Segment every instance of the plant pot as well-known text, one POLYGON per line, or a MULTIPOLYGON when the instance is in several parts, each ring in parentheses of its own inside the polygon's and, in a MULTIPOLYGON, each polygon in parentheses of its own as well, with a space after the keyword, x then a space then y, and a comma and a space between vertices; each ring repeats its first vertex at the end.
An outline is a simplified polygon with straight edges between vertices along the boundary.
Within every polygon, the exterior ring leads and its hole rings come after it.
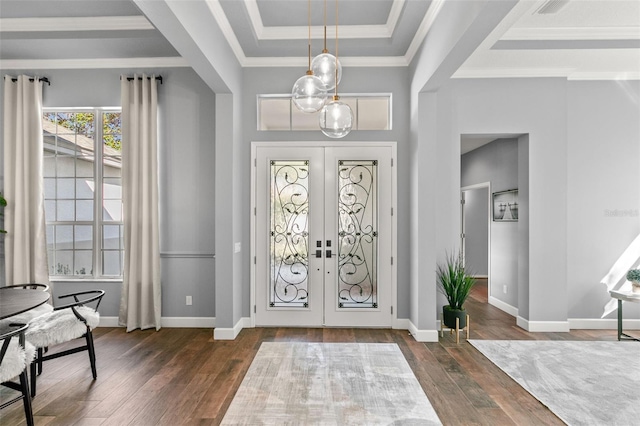
POLYGON ((635 293, 640 293, 640 281, 632 281, 632 292, 635 293))
POLYGON ((447 306, 443 306, 443 320, 444 324, 447 328, 454 329, 456 328, 456 318, 459 318, 459 329, 462 329, 466 327, 466 319, 467 315, 466 310, 459 310, 451 309, 449 305, 445 305, 447 306))

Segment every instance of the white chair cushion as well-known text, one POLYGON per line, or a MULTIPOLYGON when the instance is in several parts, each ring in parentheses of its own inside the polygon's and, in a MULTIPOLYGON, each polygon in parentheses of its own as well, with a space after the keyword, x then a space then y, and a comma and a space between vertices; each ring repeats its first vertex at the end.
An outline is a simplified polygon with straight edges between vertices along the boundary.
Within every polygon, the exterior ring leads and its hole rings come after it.
POLYGON ((25 341, 25 348, 20 347, 17 336, 11 339, 8 349, 0 365, 0 383, 5 382, 21 374, 24 369, 30 364, 34 357, 35 353, 35 347, 31 344, 25 341))
MULTIPOLYGON (((86 327, 84 323, 78 320, 70 308, 66 308, 48 313, 35 318, 29 323, 29 327, 26 333, 26 339, 37 348, 42 348, 66 342, 83 336, 86 332, 86 327)), ((91 330, 99 325, 100 316, 93 308, 82 306, 76 308, 79 314, 86 319, 91 330)))
POLYGON ((8 318, 2 321, 9 321, 12 323, 26 324, 35 318, 41 315, 49 313, 53 311, 53 307, 48 302, 35 308, 17 315, 8 318))

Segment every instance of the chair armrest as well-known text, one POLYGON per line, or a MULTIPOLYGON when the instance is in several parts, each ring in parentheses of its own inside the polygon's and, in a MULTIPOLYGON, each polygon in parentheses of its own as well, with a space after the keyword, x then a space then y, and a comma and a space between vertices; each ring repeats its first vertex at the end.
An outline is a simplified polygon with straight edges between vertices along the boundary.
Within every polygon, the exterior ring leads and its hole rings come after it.
POLYGON ((36 289, 44 291, 48 291, 49 290, 49 286, 45 284, 35 283, 26 283, 22 284, 19 284, 0 287, 0 290, 5 289, 15 288, 30 289, 36 289))
POLYGON ((71 308, 76 306, 80 306, 97 301, 95 308, 95 311, 97 311, 100 303, 105 293, 104 290, 89 290, 85 291, 67 294, 59 296, 59 299, 63 299, 73 297, 75 302, 64 305, 55 307, 54 310, 59 310, 67 308, 71 308), (77 296, 87 296, 90 295, 94 295, 89 297, 84 298, 80 298, 77 296))

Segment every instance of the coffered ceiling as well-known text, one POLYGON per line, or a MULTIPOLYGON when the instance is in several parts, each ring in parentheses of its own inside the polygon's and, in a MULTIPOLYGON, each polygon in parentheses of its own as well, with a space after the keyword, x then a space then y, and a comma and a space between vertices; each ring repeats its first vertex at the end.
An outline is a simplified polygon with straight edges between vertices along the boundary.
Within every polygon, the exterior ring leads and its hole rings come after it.
MULTIPOLYGON (((144 3, 164 2, 169 10, 174 1, 206 3, 206 18, 210 24, 221 28, 239 63, 244 67, 271 66, 302 66, 306 65, 308 26, 308 0, 79 0, 47 1, 25 0, 0 0, 0 69, 17 69, 160 67, 189 66, 188 62, 142 12, 144 3)), ((570 79, 640 79, 640 0, 520 0, 454 74, 454 78, 511 77, 566 77, 570 79)), ((446 2, 463 0, 338 0, 339 54, 344 66, 408 66, 433 25, 446 2)), ((323 46, 324 9, 326 4, 328 50, 335 53, 335 0, 310 0, 312 55, 319 53, 323 46)), ((465 0, 470 4, 475 1, 501 1, 497 0, 465 0)))

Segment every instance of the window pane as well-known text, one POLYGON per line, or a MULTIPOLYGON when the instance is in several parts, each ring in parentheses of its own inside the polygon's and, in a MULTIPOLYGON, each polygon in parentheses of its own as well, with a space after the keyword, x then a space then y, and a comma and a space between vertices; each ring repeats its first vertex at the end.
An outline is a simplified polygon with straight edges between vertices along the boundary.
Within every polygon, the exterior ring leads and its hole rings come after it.
POLYGON ((122 274, 122 256, 120 251, 103 251, 103 274, 110 276, 118 276, 122 274))
POLYGON ((46 222, 56 221, 56 201, 52 200, 45 200, 45 218, 46 222))
POLYGON ((72 275, 73 255, 73 251, 69 250, 64 250, 62 251, 56 251, 55 256, 56 257, 55 264, 54 275, 72 275))
POLYGON ((69 225, 55 225, 55 249, 58 250, 69 249, 69 250, 73 248, 73 226, 69 225))
POLYGON ((93 199, 94 195, 94 189, 95 185, 93 179, 76 179, 76 198, 81 199, 93 199))
POLYGON ((55 156, 51 155, 51 153, 46 151, 46 147, 45 149, 45 157, 43 161, 43 175, 45 178, 50 177, 55 177, 55 171, 56 163, 55 156))
POLYGON ((319 113, 304 113, 300 111, 294 106, 292 109, 292 130, 320 130, 319 123, 319 113))
POLYGON ((122 221, 122 201, 118 200, 104 200, 103 205, 103 221, 122 221))
POLYGON ((259 98, 259 130, 290 130, 290 124, 291 102, 290 98, 273 98, 259 98))
MULTIPOLYGON (((54 226, 52 225, 47 225, 46 228, 46 233, 47 249, 51 251, 55 248, 55 244, 54 234, 55 236, 54 230, 54 226)), ((51 265, 51 262, 48 263, 51 265)))
POLYGON ((51 275, 55 275, 55 252, 52 250, 48 250, 47 253, 48 258, 49 274, 51 275))
POLYGON ((73 199, 75 195, 74 179, 65 178, 61 179, 57 179, 56 184, 57 198, 62 199, 73 199))
POLYGON ((75 216, 74 211, 74 206, 75 202, 71 200, 61 200, 57 202, 57 221, 73 221, 75 216))
POLYGON ((76 221, 92 221, 94 216, 93 205, 93 200, 80 200, 76 202, 76 221))
POLYGON ((89 275, 93 273, 92 258, 92 251, 88 250, 84 250, 80 251, 75 251, 74 260, 74 265, 75 275, 89 275))
POLYGON ((122 177, 121 167, 122 163, 121 157, 117 156, 110 156, 104 158, 103 165, 103 175, 105 178, 116 177, 122 177))
POLYGON ((122 225, 104 225, 103 228, 103 249, 115 249, 117 250, 123 247, 123 243, 121 238, 122 234, 122 225))
POLYGON ((56 159, 56 172, 58 177, 75 177, 75 159, 72 157, 64 155, 58 155, 56 159))
POLYGON ((358 99, 358 130, 386 130, 390 129, 389 122, 389 98, 384 98, 362 98, 358 99))
POLYGON ((45 199, 52 199, 56 198, 56 180, 52 178, 45 178, 44 181, 44 195, 45 199))
POLYGON ((76 225, 75 228, 75 249, 93 249, 93 227, 90 225, 76 225))
POLYGON ((122 178, 104 178, 103 193, 104 191, 103 198, 106 199, 122 199, 122 178))
POLYGON ((77 157, 76 162, 76 177, 93 177, 94 173, 94 167, 95 157, 92 155, 86 155, 82 154, 77 157))

